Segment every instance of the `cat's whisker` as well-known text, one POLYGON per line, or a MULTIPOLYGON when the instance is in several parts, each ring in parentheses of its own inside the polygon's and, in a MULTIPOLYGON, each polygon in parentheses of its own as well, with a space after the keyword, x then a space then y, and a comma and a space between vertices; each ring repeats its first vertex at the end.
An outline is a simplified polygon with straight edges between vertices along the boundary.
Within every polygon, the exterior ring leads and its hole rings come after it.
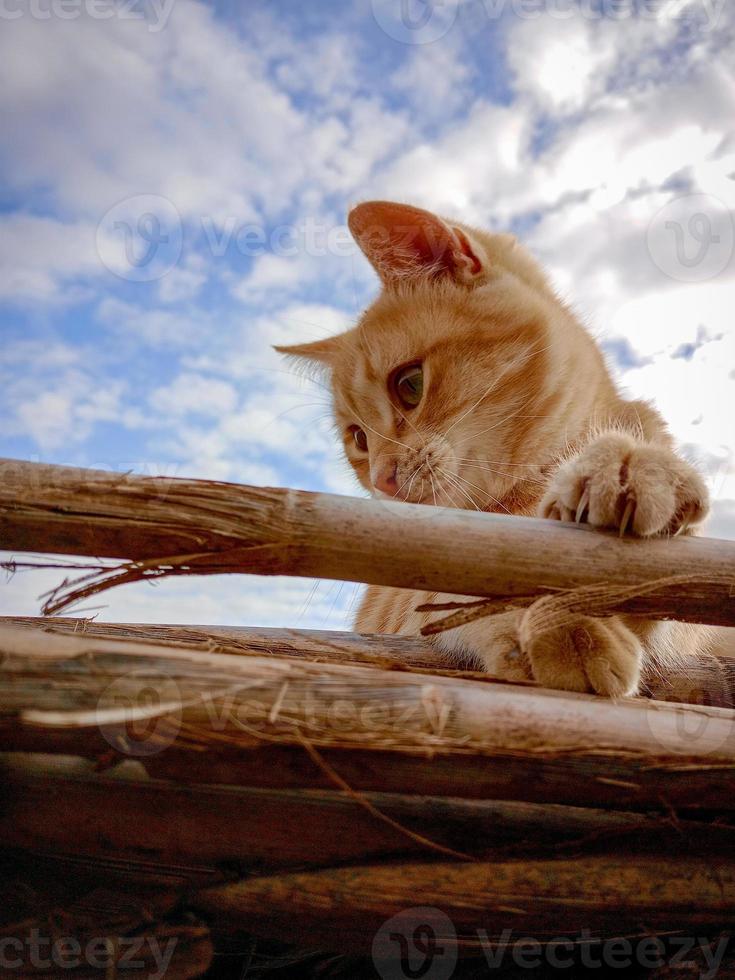
POLYGON ((452 507, 457 507, 462 508, 464 505, 460 502, 459 504, 456 492, 456 488, 450 481, 447 474, 440 470, 441 476, 437 475, 437 480, 440 481, 440 490, 446 494, 450 501, 452 507))
POLYGON ((475 501, 471 494, 468 493, 455 478, 455 474, 451 474, 447 471, 439 468, 439 472, 443 474, 445 478, 449 480, 451 486, 462 494, 472 505, 476 510, 481 511, 481 509, 475 501))
POLYGON ((259 367, 259 373, 267 374, 272 373, 284 374, 290 377, 313 384, 323 389, 329 396, 330 403, 333 394, 331 388, 327 384, 308 374, 303 372, 303 370, 294 369, 259 367))
MULTIPOLYGON (((520 414, 520 408, 518 411, 503 417, 498 424, 491 428, 495 428, 512 418, 515 419, 535 419, 539 420, 553 418, 555 417, 551 414, 535 415, 520 414)), ((491 429, 485 429, 478 432, 469 432, 455 444, 458 448, 472 440, 477 438, 491 429)), ((501 413, 494 413, 496 417, 501 413)))
MULTIPOLYGON (((395 498, 398 498, 398 496, 409 481, 409 480, 413 480, 418 472, 419 468, 417 465, 412 472, 406 479, 403 483, 396 491, 394 495, 395 498)), ((407 492, 406 497, 410 494, 410 486, 407 492)))
MULTIPOLYGON (((294 411, 306 408, 315 407, 322 407, 329 410, 329 406, 323 402, 312 402, 310 403, 301 403, 284 410, 277 415, 273 416, 268 424, 272 424, 273 422, 277 421, 286 415, 294 411)), ((320 420, 329 417, 331 418, 331 410, 319 416, 320 420)))
POLYGON ((539 355, 549 349, 552 345, 547 345, 547 347, 530 351, 527 355, 522 365, 518 365, 515 361, 511 361, 500 373, 490 386, 472 406, 451 424, 444 434, 445 436, 457 425, 476 409, 498 386, 503 377, 513 368, 524 367, 532 357, 539 355))
POLYGON ((433 478, 433 474, 431 469, 429 466, 429 475, 430 483, 432 491, 433 503, 435 507, 437 504, 436 490, 433 478))
POLYGON ((546 465, 551 461, 549 460, 542 462, 532 462, 516 463, 504 460, 489 460, 482 457, 475 456, 471 457, 463 457, 453 456, 454 460, 460 462, 468 462, 479 461, 485 463, 506 466, 529 467, 546 465))
POLYGON ((518 411, 505 416, 493 425, 477 433, 472 433, 457 443, 457 449, 470 440, 476 439, 485 434, 496 429, 505 424, 512 419, 519 417, 523 407, 522 405, 518 411))
POLYGON ((418 474, 419 470, 419 467, 416 467, 410 479, 410 482, 404 499, 407 501, 410 496, 414 480, 418 474))
POLYGON ((508 509, 502 502, 502 501, 495 497, 485 489, 478 487, 459 474, 454 474, 455 478, 470 487, 485 495, 503 509, 506 513, 510 514, 511 513, 508 509))
POLYGON ((479 469, 479 470, 500 476, 513 482, 526 483, 534 484, 540 487, 547 487, 547 482, 527 477, 523 477, 516 474, 505 472, 494 467, 488 466, 478 462, 465 461, 464 465, 479 469))
POLYGON ((496 389, 499 379, 496 380, 467 411, 454 421, 444 433, 445 438, 453 428, 461 422, 477 408, 482 402, 486 398, 496 389))
POLYGON ((400 418, 410 426, 419 438, 421 442, 421 447, 423 450, 426 446, 426 442, 424 438, 415 425, 411 422, 409 418, 402 413, 396 409, 400 418))
POLYGON ((395 444, 398 445, 405 450, 410 451, 410 447, 404 443, 387 436, 370 426, 356 414, 355 416, 360 426, 365 429, 375 434, 379 437, 395 444))
MULTIPOLYGON (((445 479, 450 481, 449 484, 452 490, 454 491, 452 495, 452 505, 466 510, 466 506, 462 499, 457 498, 457 492, 461 493, 464 500, 468 499, 468 494, 454 479, 451 473, 444 472, 445 479)), ((470 495, 469 496, 470 501, 475 510, 481 512, 481 509, 470 495)))

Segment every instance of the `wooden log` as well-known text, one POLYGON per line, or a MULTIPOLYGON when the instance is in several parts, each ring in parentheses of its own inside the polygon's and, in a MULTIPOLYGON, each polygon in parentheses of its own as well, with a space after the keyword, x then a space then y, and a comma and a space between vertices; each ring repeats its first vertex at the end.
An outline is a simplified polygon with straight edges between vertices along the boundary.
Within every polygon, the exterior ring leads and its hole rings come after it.
POLYGON ((0 628, 0 731, 7 750, 86 755, 112 761, 119 757, 139 758, 150 772, 183 780, 269 787, 334 787, 338 777, 357 790, 425 793, 431 795, 522 800, 633 809, 667 806, 732 810, 735 806, 735 714, 723 709, 641 701, 620 702, 494 682, 283 658, 225 655, 158 644, 46 633, 25 627, 0 628))
MULTIPOLYGON (((423 638, 395 635, 363 635, 344 632, 265 628, 240 628, 213 626, 148 625, 101 623, 93 620, 53 617, 0 617, 0 625, 27 627, 53 633, 82 634, 88 637, 149 641, 205 652, 216 652, 235 655, 284 656, 306 659, 314 663, 357 663, 392 670, 425 671, 488 681, 488 673, 459 669, 456 662, 438 646, 429 643, 423 638)), ((669 701, 731 708, 735 705, 735 651, 723 646, 715 655, 681 656, 665 672, 651 670, 643 676, 642 696, 669 701)), ((534 681, 526 681, 527 686, 536 686, 534 681)), ((720 633, 727 634, 734 631, 723 629, 720 633)))
POLYGON ((448 849, 484 858, 593 852, 664 852, 670 856, 705 848, 710 855, 735 853, 735 827, 683 819, 673 823, 669 814, 651 814, 495 800, 482 801, 409 794, 363 793, 360 800, 336 790, 290 790, 194 784, 178 785, 133 774, 98 773, 81 760, 20 754, 0 755, 4 803, 0 811, 0 837, 7 846, 82 857, 89 863, 110 860, 145 861, 165 868, 192 869, 192 880, 202 879, 201 869, 237 868, 250 873, 356 863, 428 854, 427 840, 448 849))
POLYGON ((8 971, 5 976, 14 980, 41 980, 45 978, 76 980, 98 980, 105 977, 114 977, 118 980, 159 977, 168 980, 192 980, 203 977, 212 962, 214 952, 209 929, 201 923, 189 922, 148 924, 145 929, 133 935, 122 935, 97 928, 91 936, 83 935, 69 919, 68 911, 62 908, 59 913, 65 926, 31 920, 12 933, 3 935, 3 963, 8 971))
POLYGON ((0 617, 0 626, 12 626, 56 634, 72 634, 93 638, 150 642, 164 646, 239 656, 294 657, 316 663, 361 664, 391 670, 428 670, 434 672, 448 671, 454 676, 488 678, 484 672, 457 669, 456 661, 438 647, 419 637, 358 634, 341 631, 311 630, 251 627, 200 626, 165 624, 102 623, 96 620, 55 617, 0 617))
POLYGON ((649 974, 649 980, 716 980, 735 980, 735 945, 732 928, 727 932, 722 932, 709 937, 705 941, 689 942, 683 943, 675 939, 669 946, 670 954, 664 957, 664 962, 649 974))
MULTIPOLYGON (((674 581, 614 603, 615 609, 657 617, 735 626, 735 543, 693 538, 648 541, 624 540, 582 526, 394 502, 181 479, 139 477, 5 460, 0 463, 0 543, 5 549, 148 560, 169 574, 205 574, 243 572, 318 577, 481 596, 529 596, 603 583, 613 588, 640 585, 673 576, 674 581)), ((127 578, 142 577, 139 568, 127 578)), ((151 566, 145 574, 162 573, 151 566)))
MULTIPOLYGON (((189 980, 202 975, 212 960, 213 950, 208 928, 188 915, 185 921, 175 921, 188 880, 180 874, 164 875, 138 863, 112 862, 91 866, 83 861, 39 853, 4 850, 0 852, 0 934, 3 940, 0 973, 3 977, 35 978, 68 976, 74 978, 161 976, 175 980, 189 980)), ((223 881, 223 876, 209 876, 209 881, 223 881)), ((194 880, 195 886, 201 886, 206 876, 194 880)))
POLYGON ((680 857, 670 860, 662 855, 621 858, 603 856, 550 860, 527 860, 461 863, 438 862, 375 866, 356 866, 313 872, 253 878, 200 891, 192 899, 193 907, 206 917, 214 917, 219 925, 247 921, 253 933, 297 941, 321 942, 329 949, 361 950, 396 957, 394 935, 402 932, 409 940, 419 922, 431 929, 438 944, 455 942, 466 952, 482 953, 483 943, 530 937, 541 943, 563 936, 580 943, 585 935, 635 936, 681 930, 690 935, 731 922, 735 905, 735 862, 732 858, 680 857))

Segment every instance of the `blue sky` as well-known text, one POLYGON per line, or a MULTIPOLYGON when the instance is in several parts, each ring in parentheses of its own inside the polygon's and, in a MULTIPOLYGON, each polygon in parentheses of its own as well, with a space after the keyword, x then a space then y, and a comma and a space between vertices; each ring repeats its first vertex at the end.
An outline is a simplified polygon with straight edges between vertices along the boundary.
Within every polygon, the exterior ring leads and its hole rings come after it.
MULTIPOLYGON (((710 533, 735 537, 732 415, 735 284, 735 37, 733 12, 719 0, 575 3, 570 0, 345 0, 315 4, 187 0, 67 5, 64 17, 57 0, 7 0, 0 14, 0 455, 53 462, 346 492, 357 490, 333 443, 325 391, 293 375, 269 348, 272 343, 311 339, 347 327, 376 291, 376 278, 345 234, 345 211, 360 199, 389 196, 479 225, 515 231, 546 263, 562 295, 572 301, 603 344, 620 383, 634 396, 656 400, 685 452, 703 466, 716 501, 710 533)), ((105 597, 104 619, 343 627, 354 587, 238 577, 131 587, 105 597)), ((0 613, 37 613, 38 595, 58 578, 42 572, 18 575, 0 586, 0 613)))

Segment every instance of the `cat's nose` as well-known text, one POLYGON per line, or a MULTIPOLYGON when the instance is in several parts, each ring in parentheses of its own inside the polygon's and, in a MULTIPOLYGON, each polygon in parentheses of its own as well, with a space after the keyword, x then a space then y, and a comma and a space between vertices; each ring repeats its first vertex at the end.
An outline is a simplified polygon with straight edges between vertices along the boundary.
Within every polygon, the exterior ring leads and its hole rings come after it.
POLYGON ((382 467, 373 475, 372 480, 374 487, 378 490, 390 496, 394 496, 397 490, 396 469, 396 464, 394 463, 382 467))

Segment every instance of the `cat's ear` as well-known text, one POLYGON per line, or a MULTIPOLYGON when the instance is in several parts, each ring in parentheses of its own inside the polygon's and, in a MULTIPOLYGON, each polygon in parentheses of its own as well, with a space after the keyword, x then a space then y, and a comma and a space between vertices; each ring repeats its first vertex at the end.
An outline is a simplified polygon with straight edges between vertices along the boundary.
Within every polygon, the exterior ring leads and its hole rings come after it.
POLYGON ((338 352, 338 338, 333 336, 308 343, 289 345, 274 345, 274 350, 287 356, 322 365, 331 366, 338 352))
POLYGON ((352 235, 387 287, 409 280, 448 277, 459 283, 471 285, 483 275, 487 261, 483 248, 463 230, 446 222, 430 212, 413 206, 379 201, 358 204, 349 214, 348 223, 352 235))

